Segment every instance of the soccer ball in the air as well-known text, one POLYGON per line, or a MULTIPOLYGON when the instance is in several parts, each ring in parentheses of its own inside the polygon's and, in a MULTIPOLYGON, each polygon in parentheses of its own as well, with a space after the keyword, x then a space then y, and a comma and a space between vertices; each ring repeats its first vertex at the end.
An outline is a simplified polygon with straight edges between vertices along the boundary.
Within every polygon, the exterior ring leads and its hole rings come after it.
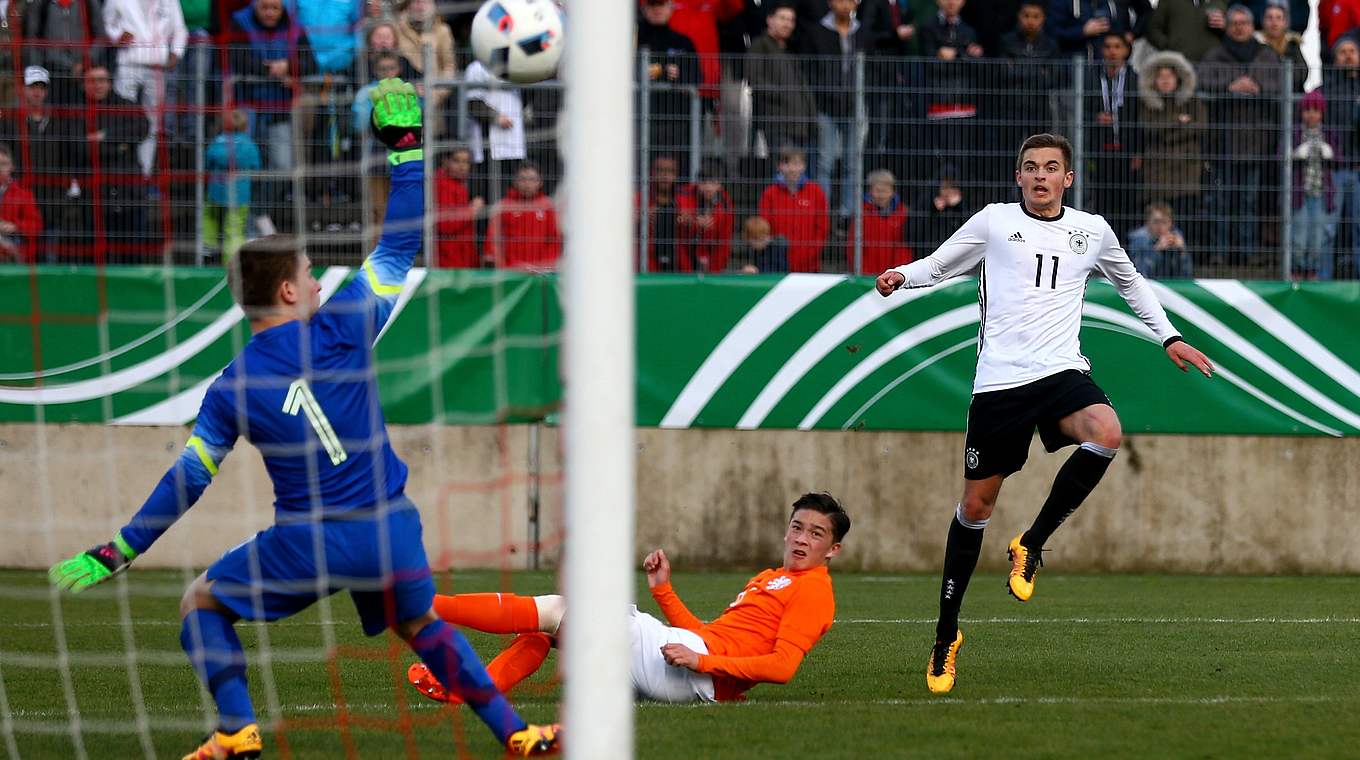
POLYGON ((563 20, 557 5, 551 0, 488 0, 480 8, 472 22, 471 41, 475 56, 494 76, 519 83, 531 83, 554 77, 563 49, 563 20))

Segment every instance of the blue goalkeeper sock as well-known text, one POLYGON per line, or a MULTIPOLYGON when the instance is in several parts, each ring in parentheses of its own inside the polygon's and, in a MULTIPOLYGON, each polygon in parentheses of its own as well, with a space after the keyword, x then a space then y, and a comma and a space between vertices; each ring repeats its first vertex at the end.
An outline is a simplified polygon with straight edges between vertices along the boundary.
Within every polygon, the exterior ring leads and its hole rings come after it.
POLYGON ((229 734, 257 721, 248 693, 246 674, 246 661, 241 643, 230 621, 216 610, 196 609, 184 618, 180 637, 181 643, 199 678, 213 696, 219 711, 219 730, 229 734))
POLYGON ((503 745, 512 733, 524 729, 526 724, 496 687, 464 636, 442 620, 437 620, 428 624, 409 642, 411 647, 445 688, 461 697, 493 732, 503 745))

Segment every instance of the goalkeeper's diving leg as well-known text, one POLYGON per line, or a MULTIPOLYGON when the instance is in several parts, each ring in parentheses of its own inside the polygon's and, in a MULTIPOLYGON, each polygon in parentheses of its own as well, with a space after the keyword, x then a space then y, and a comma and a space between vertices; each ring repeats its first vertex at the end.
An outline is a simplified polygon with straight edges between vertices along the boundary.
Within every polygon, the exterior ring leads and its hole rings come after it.
MULTIPOLYGON (((565 611, 565 602, 560 595, 546 595, 531 597, 505 593, 472 593, 455 595, 435 595, 434 610, 445 622, 488 633, 518 634, 514 640, 487 665, 487 671, 496 687, 505 694, 538 669, 554 645, 565 611)), ((424 664, 417 662, 408 667, 408 680, 419 692, 433 700, 455 703, 461 702, 457 695, 448 693, 424 664)))

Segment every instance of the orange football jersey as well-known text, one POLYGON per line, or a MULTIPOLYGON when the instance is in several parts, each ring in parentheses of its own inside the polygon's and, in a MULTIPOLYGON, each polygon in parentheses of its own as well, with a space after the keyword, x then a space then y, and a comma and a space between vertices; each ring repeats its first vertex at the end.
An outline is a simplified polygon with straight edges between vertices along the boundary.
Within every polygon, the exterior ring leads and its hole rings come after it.
POLYGON ((650 591, 671 625, 695 631, 704 641, 710 651, 700 658, 699 671, 714 675, 715 696, 720 702, 741 699, 744 692, 759 682, 784 683, 791 679, 804 656, 831 626, 834 619, 835 607, 832 583, 827 566, 796 573, 782 568, 765 570, 750 579, 734 601, 712 623, 704 624, 687 609, 670 584, 659 585, 650 591))

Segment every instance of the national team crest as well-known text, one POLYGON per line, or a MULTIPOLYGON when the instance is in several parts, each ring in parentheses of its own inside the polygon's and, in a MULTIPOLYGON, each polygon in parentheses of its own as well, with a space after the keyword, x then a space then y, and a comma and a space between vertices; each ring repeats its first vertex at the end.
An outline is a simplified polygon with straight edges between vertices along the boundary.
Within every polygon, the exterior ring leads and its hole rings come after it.
POLYGON ((1069 238, 1069 246, 1072 251, 1077 254, 1085 254, 1089 247, 1089 241, 1086 235, 1080 232, 1072 232, 1069 238))
POLYGON ((974 448, 970 447, 965 450, 965 464, 967 469, 974 470, 979 466, 980 460, 978 451, 974 448))
POLYGON ((787 587, 792 584, 792 579, 786 576, 779 576, 769 581, 766 586, 766 591, 776 591, 787 587))

